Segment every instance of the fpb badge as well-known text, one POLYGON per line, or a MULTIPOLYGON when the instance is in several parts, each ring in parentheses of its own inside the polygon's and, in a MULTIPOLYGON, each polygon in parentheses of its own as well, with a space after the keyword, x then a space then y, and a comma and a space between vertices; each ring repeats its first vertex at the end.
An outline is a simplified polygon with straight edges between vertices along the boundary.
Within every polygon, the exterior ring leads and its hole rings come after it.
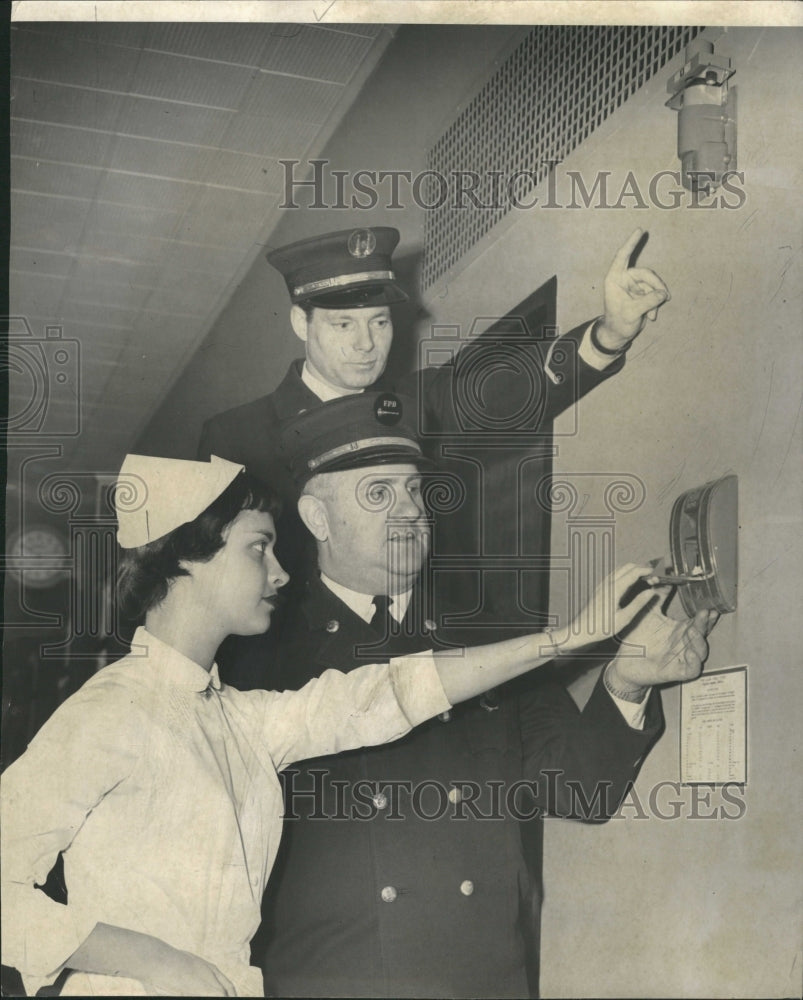
POLYGON ((384 394, 377 397, 374 406, 374 411, 377 421, 385 425, 389 426, 397 424, 401 420, 403 413, 403 409, 401 400, 393 394, 384 394))

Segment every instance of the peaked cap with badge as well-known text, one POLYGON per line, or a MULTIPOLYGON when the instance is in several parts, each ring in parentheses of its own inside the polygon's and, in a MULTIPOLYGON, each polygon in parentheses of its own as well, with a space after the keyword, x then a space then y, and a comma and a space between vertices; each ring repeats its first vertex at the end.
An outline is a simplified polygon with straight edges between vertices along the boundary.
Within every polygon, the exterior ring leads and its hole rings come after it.
POLYGON ((283 448, 293 477, 299 487, 316 474, 379 465, 412 463, 420 468, 429 468, 432 464, 423 454, 416 434, 416 404, 413 398, 388 392, 378 394, 367 392, 342 397, 301 413, 286 423, 282 430, 283 448))
POLYGON ((267 253, 267 261, 284 276, 292 302, 328 309, 363 308, 405 302, 409 296, 397 285, 391 257, 400 237, 399 231, 391 226, 338 231, 298 241, 267 253))

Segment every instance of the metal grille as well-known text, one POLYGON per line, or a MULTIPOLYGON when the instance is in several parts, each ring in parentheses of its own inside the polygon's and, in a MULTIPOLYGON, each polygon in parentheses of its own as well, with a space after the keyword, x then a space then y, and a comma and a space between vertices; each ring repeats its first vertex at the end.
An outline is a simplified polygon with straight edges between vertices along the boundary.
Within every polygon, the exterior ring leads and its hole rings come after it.
POLYGON ((550 169, 548 161, 561 161, 701 31, 701 27, 606 26, 542 26, 534 27, 430 149, 421 200, 426 207, 426 248, 421 282, 426 289, 452 266, 516 204, 525 203, 529 192, 545 179, 550 169))

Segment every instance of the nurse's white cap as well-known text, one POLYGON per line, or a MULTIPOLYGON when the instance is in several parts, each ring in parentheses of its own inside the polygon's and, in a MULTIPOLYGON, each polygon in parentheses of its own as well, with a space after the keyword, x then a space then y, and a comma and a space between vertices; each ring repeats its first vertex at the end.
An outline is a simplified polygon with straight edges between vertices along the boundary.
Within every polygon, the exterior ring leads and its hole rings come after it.
POLYGON ((129 454, 123 462, 114 492, 114 501, 118 523, 117 539, 122 548, 134 548, 157 540, 181 525, 193 520, 218 498, 244 467, 213 455, 208 463, 129 454))

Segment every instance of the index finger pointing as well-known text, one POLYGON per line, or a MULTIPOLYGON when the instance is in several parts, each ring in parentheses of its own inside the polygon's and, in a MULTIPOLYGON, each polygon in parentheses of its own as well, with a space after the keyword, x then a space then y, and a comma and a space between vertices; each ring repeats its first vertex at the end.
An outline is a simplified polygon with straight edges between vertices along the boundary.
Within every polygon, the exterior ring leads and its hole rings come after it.
POLYGON ((624 271, 628 268, 630 257, 638 244, 643 234, 642 228, 637 228, 630 236, 623 246, 617 252, 614 258, 613 267, 624 271))

